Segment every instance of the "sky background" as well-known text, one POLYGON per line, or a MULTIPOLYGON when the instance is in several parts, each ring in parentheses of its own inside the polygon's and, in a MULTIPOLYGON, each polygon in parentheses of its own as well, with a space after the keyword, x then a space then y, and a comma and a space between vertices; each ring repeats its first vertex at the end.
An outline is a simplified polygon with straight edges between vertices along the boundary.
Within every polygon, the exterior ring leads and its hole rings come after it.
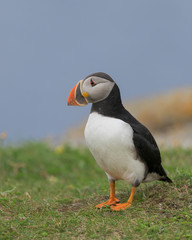
POLYGON ((80 0, 36 0, 30 1, 22 0, 1 0, 0 5, 0 133, 6 131, 8 135, 8 140, 13 142, 28 139, 39 139, 49 136, 59 136, 65 133, 69 127, 77 125, 87 118, 90 110, 90 105, 85 107, 67 107, 67 99, 71 88, 81 79, 94 72, 102 71, 111 75, 121 89, 122 98, 126 100, 140 98, 158 94, 182 86, 192 86, 192 0, 139 0, 135 1, 125 0, 80 0))

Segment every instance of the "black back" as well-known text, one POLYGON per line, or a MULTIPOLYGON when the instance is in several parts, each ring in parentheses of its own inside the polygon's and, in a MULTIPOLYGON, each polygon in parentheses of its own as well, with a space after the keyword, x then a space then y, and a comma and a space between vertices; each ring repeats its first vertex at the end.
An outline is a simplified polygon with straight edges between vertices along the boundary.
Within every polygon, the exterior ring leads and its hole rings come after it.
POLYGON ((121 119, 123 121, 127 123, 132 127, 133 131, 133 140, 135 147, 136 151, 140 158, 145 164, 147 168, 147 173, 155 172, 164 177, 161 181, 167 181, 172 182, 167 176, 161 164, 161 158, 159 149, 156 142, 154 138, 148 129, 137 120, 126 110, 122 104, 120 93, 118 86, 115 84, 111 92, 107 98, 99 102, 92 104, 91 112, 96 112, 101 114, 105 116, 121 119))

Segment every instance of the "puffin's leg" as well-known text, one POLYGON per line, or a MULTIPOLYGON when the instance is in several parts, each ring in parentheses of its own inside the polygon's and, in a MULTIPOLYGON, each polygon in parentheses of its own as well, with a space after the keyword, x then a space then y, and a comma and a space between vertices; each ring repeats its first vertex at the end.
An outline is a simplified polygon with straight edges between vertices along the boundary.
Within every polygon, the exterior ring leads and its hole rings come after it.
POLYGON ((119 202, 121 202, 116 198, 115 197, 115 181, 110 181, 110 196, 109 200, 100 204, 96 205, 96 208, 101 208, 106 206, 106 205, 108 206, 113 205, 119 202))
POLYGON ((113 211, 117 211, 124 210, 130 207, 133 200, 133 197, 136 191, 136 187, 131 187, 131 194, 127 202, 128 203, 116 204, 115 206, 111 206, 111 208, 113 211))

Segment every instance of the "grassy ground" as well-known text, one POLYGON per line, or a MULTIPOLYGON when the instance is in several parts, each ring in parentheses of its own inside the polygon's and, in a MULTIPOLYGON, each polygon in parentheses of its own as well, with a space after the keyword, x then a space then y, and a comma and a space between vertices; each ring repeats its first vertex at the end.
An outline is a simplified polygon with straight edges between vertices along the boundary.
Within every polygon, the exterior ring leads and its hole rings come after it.
MULTIPOLYGON (((74 239, 188 239, 192 239, 192 150, 185 150, 179 149, 164 151, 162 153, 164 164, 169 176, 175 182, 172 184, 157 182, 146 184, 141 184, 138 189, 131 207, 125 211, 121 212, 111 212, 110 209, 101 210, 97 210, 94 206, 108 198, 109 188, 106 176, 98 166, 87 149, 72 149, 66 146, 64 149, 59 148, 55 151, 41 143, 28 143, 16 148, 10 147, 0 147, 0 239, 74 239)), ((130 186, 122 181, 116 183, 117 197, 123 202, 127 201, 130 190, 130 186)))

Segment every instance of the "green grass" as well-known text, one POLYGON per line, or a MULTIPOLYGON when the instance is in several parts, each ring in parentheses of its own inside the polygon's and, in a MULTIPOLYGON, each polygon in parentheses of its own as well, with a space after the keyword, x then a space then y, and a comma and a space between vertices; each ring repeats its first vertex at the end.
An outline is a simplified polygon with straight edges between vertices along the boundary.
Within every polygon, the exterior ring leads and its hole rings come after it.
MULTIPOLYGON (((162 151, 163 164, 169 176, 175 182, 171 184, 159 182, 155 182, 148 184, 141 184, 138 188, 132 206, 125 211, 119 212, 113 212, 109 209, 99 210, 95 209, 95 205, 107 199, 108 199, 109 187, 105 174, 97 165, 94 159, 86 148, 73 149, 67 146, 57 152, 42 143, 28 143, 18 147, 0 147, 0 239, 68 239, 135 239, 192 239, 192 150, 175 149, 162 151)), ((127 201, 130 190, 130 186, 122 181, 116 183, 117 197, 123 202, 127 201)))

